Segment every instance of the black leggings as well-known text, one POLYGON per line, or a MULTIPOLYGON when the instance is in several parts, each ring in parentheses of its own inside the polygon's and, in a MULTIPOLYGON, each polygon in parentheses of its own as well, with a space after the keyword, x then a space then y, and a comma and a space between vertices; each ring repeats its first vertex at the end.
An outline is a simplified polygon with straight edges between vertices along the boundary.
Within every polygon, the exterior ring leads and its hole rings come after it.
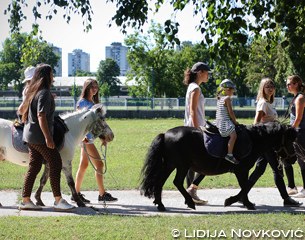
MULTIPOLYGON (((295 150, 297 154, 297 159, 299 167, 300 165, 302 179, 303 183, 303 189, 305 189, 305 159, 301 156, 304 156, 305 154, 304 149, 305 151, 305 129, 300 129, 298 132, 297 138, 296 142, 302 147, 300 148, 296 147, 295 150)), ((293 168, 291 164, 285 163, 285 171, 288 181, 288 187, 293 188, 295 187, 294 174, 293 168)))
POLYGON ((256 165, 255 169, 250 176, 248 182, 248 187, 247 194, 250 190, 255 184, 260 177, 265 171, 268 162, 271 167, 273 172, 274 177, 274 181, 279 191, 282 198, 283 199, 285 199, 289 197, 288 193, 287 192, 283 178, 282 171, 278 168, 279 164, 277 160, 277 157, 274 151, 269 151, 262 156, 264 157, 259 158, 256 165))
POLYGON ((186 178, 187 186, 188 187, 192 184, 196 185, 197 187, 203 179, 204 179, 205 175, 200 174, 190 169, 187 174, 186 178))
POLYGON ((50 169, 50 180, 52 191, 55 198, 61 196, 60 182, 62 165, 62 160, 60 154, 56 148, 52 149, 48 148, 45 144, 28 144, 30 161, 28 170, 25 177, 22 196, 25 197, 30 197, 32 192, 33 186, 37 176, 41 169, 43 159, 45 159, 50 169))

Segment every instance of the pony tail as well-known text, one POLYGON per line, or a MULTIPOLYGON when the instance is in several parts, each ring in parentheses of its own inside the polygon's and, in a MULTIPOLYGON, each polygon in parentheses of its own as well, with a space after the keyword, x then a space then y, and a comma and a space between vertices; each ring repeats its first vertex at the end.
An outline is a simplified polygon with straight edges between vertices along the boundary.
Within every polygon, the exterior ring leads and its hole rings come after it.
POLYGON ((149 198, 153 197, 155 193, 156 192, 160 190, 161 190, 159 184, 160 178, 160 174, 164 168, 163 160, 164 152, 164 134, 159 134, 153 141, 147 153, 145 162, 141 172, 141 184, 140 186, 141 194, 149 198))
POLYGON ((183 83, 186 85, 188 85, 196 80, 197 75, 198 74, 193 72, 188 68, 184 73, 184 78, 183 83))

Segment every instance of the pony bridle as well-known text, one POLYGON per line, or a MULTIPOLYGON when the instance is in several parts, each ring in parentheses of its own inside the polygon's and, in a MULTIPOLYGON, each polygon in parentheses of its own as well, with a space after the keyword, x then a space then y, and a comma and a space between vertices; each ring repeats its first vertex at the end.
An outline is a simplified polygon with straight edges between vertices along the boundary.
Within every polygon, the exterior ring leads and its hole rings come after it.
POLYGON ((96 138, 100 136, 101 135, 105 135, 106 130, 105 129, 103 122, 104 122, 104 118, 102 117, 98 117, 98 119, 92 123, 94 124, 91 125, 91 130, 89 131, 93 134, 94 138, 96 138))
MULTIPOLYGON (((296 156, 295 150, 294 149, 292 153, 289 153, 287 149, 287 147, 286 149, 284 142, 285 144, 285 138, 283 134, 282 136, 281 143, 281 147, 280 145, 279 149, 275 149, 275 151, 278 157, 279 155, 282 161, 286 161, 284 160, 289 159, 296 156), (283 150, 286 155, 285 157, 280 156, 280 154, 281 150, 282 152, 283 150)), ((294 145, 297 143, 293 143, 294 145)))
POLYGON ((104 116, 100 116, 102 115, 98 113, 97 116, 92 111, 91 114, 93 114, 93 120, 92 124, 89 125, 86 130, 87 131, 91 132, 95 139, 101 135, 105 135, 106 129, 105 131, 104 122, 104 116))

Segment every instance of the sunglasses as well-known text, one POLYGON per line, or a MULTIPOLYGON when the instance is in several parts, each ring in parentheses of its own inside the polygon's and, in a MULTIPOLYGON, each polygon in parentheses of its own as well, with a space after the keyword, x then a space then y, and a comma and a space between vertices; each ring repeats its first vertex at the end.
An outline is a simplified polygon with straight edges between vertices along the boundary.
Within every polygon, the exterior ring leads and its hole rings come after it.
POLYGON ((286 86, 288 87, 295 84, 296 83, 287 83, 286 86))

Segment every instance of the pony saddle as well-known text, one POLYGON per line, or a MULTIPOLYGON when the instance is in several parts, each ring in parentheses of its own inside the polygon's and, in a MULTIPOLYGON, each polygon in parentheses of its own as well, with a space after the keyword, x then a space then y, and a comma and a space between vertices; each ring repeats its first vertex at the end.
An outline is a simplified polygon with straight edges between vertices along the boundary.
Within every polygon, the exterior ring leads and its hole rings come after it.
MULTIPOLYGON (((65 133, 69 131, 69 130, 63 119, 62 120, 59 116, 55 116, 54 118, 54 122, 53 139, 56 147, 59 151, 63 148, 64 144, 64 137, 65 133)), ((24 125, 19 123, 18 124, 14 123, 12 127, 12 143, 15 149, 20 152, 28 153, 28 149, 27 145, 22 139, 23 135, 23 131, 24 125)))
MULTIPOLYGON (((226 156, 227 152, 229 137, 223 137, 221 136, 217 127, 208 121, 207 121, 206 125, 203 129, 204 144, 207 151, 211 156, 219 158, 223 158, 226 156)), ((244 125, 236 125, 235 129, 237 134, 237 139, 235 143, 233 151, 233 155, 239 160, 249 155, 252 149, 252 142, 250 138, 244 125)))

